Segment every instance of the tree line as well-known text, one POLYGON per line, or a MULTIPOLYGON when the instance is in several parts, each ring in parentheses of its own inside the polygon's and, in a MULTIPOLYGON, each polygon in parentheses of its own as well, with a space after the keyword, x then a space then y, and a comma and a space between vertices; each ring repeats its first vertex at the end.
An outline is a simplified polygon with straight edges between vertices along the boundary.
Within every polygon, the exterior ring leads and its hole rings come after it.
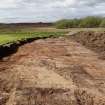
POLYGON ((55 27, 60 29, 73 28, 92 28, 101 27, 105 27, 105 18, 92 16, 89 16, 84 18, 78 19, 63 19, 56 22, 55 23, 55 27))

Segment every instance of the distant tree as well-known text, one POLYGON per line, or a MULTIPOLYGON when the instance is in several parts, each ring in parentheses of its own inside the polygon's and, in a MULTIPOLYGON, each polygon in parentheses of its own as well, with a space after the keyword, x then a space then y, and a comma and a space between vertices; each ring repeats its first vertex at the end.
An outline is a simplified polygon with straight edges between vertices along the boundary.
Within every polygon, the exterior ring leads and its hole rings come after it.
POLYGON ((96 17, 91 16, 87 17, 81 20, 81 22, 79 26, 80 27, 90 28, 99 27, 100 24, 102 20, 100 17, 96 17))
POLYGON ((69 20, 68 26, 69 28, 73 28, 78 27, 79 23, 80 25, 80 20, 78 19, 71 19, 73 20, 69 20))
POLYGON ((73 28, 78 27, 78 26, 80 23, 80 19, 70 19, 66 20, 68 19, 62 19, 64 20, 60 20, 55 23, 56 28, 63 29, 69 28, 73 28))
POLYGON ((100 27, 105 27, 105 17, 100 24, 100 27))
POLYGON ((68 25, 69 21, 65 19, 64 19, 57 21, 55 24, 56 28, 63 29, 68 28, 68 25))
POLYGON ((77 27, 86 28, 92 28, 102 26, 104 26, 105 22, 105 19, 102 23, 103 18, 99 17, 92 16, 88 16, 88 17, 80 19, 66 19, 60 20, 55 23, 56 28, 64 29, 69 28, 79 28, 77 27))

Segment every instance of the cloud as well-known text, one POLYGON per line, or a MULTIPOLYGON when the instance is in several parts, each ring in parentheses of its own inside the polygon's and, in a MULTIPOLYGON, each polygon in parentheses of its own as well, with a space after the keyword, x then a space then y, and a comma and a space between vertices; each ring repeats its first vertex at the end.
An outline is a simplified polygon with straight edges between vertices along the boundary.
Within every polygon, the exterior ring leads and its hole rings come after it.
POLYGON ((0 22, 29 22, 46 21, 55 21, 59 19, 66 18, 77 18, 92 15, 98 15, 105 16, 105 0, 0 0, 0 22))

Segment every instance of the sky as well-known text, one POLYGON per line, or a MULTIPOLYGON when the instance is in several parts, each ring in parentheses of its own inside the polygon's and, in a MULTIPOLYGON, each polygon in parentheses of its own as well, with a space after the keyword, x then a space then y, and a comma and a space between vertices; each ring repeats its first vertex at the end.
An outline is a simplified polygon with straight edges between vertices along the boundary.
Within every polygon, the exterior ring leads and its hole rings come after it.
POLYGON ((89 16, 105 16, 105 0, 0 0, 0 22, 5 23, 9 23, 26 22, 52 22, 61 19, 77 18, 89 16))

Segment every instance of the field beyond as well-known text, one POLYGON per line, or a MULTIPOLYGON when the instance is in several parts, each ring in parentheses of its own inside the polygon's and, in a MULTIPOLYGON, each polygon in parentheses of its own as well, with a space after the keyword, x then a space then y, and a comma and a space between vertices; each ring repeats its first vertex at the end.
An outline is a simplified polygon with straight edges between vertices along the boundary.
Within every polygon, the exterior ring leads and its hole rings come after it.
POLYGON ((22 33, 20 32, 16 32, 18 33, 11 33, 1 34, 0 37, 0 45, 4 46, 8 46, 14 43, 19 43, 21 41, 27 41, 29 39, 42 39, 40 38, 44 39, 42 38, 56 37, 62 36, 66 33, 64 32, 34 32, 30 33, 26 32, 22 33))

